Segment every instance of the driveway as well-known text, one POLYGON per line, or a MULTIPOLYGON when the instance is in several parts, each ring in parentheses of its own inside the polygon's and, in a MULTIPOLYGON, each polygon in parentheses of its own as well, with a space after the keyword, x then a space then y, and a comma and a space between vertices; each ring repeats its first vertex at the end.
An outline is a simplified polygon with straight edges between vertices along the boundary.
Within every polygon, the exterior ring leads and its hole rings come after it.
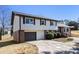
POLYGON ((49 40, 38 40, 40 41, 35 41, 27 42, 33 44, 37 46, 39 50, 40 55, 41 54, 47 52, 45 53, 49 53, 53 54, 53 53, 58 51, 62 51, 65 50, 63 51, 67 50, 67 51, 72 48, 72 46, 64 43, 55 41, 49 40))

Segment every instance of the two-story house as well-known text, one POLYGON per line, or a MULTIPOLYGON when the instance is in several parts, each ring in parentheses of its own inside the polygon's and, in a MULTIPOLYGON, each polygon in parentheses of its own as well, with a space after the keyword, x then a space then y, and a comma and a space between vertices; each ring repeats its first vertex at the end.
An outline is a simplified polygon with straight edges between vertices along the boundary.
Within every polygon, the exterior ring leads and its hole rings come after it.
POLYGON ((15 41, 20 42, 29 41, 34 40, 38 40, 45 39, 45 31, 52 30, 53 31, 54 30, 58 30, 57 21, 57 20, 52 19, 44 17, 31 15, 32 14, 26 14, 18 12, 12 12, 12 16, 11 23, 12 27, 11 30, 11 34, 13 34, 13 37, 15 41))

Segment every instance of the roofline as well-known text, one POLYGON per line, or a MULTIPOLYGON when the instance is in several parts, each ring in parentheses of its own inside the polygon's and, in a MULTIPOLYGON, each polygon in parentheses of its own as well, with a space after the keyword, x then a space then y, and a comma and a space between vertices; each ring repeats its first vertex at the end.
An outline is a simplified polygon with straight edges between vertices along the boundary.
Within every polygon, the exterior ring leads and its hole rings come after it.
POLYGON ((56 21, 58 22, 62 22, 64 21, 58 20, 56 21))
POLYGON ((58 22, 58 20, 56 20, 49 18, 44 17, 40 16, 38 16, 30 14, 23 13, 14 11, 11 11, 16 15, 24 16, 31 17, 41 19, 49 20, 58 22))

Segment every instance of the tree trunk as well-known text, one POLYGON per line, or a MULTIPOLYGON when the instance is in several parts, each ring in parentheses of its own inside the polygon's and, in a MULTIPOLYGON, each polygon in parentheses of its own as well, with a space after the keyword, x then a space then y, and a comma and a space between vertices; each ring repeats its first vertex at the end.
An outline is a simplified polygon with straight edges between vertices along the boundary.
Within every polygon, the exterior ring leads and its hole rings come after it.
POLYGON ((2 35, 0 35, 0 40, 2 40, 2 35))
POLYGON ((0 40, 2 40, 2 28, 0 31, 0 40))

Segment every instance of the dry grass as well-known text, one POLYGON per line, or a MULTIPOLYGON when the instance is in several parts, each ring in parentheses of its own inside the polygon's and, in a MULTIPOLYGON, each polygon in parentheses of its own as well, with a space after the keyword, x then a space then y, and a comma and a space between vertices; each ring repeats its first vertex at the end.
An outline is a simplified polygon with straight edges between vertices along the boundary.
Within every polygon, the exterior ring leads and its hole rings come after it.
POLYGON ((36 45, 31 44, 24 42, 26 43, 23 43, 17 44, 10 35, 5 35, 1 38, 3 39, 0 41, 0 54, 9 54, 7 53, 12 54, 33 54, 38 53, 38 49, 36 45))
MULTIPOLYGON (((71 37, 79 37, 79 30, 73 30, 75 31, 71 31, 71 37)), ((66 39, 68 38, 58 38, 53 40, 56 40, 54 41, 64 42, 68 42, 70 41, 66 39)), ((71 41, 72 41, 72 40, 71 39, 71 41)))
POLYGON ((74 40, 68 40, 73 38, 59 38, 55 39, 52 39, 59 42, 63 42, 63 43, 72 41, 74 40))
MULTIPOLYGON (((71 31, 71 37, 79 37, 79 30, 74 30, 76 31, 71 31)), ((56 40, 54 41, 65 42, 70 42, 66 39, 68 38, 58 38, 53 40, 56 40)))
POLYGON ((13 39, 11 35, 7 34, 8 35, 3 35, 2 37, 2 41, 3 40, 13 39))
POLYGON ((16 44, 10 45, 3 47, 0 48, 0 54, 37 54, 38 52, 38 47, 37 49, 36 45, 31 44, 27 43, 19 43, 21 44, 16 44))
POLYGON ((71 31, 71 36, 74 37, 79 37, 79 30, 74 30, 76 31, 71 31))

